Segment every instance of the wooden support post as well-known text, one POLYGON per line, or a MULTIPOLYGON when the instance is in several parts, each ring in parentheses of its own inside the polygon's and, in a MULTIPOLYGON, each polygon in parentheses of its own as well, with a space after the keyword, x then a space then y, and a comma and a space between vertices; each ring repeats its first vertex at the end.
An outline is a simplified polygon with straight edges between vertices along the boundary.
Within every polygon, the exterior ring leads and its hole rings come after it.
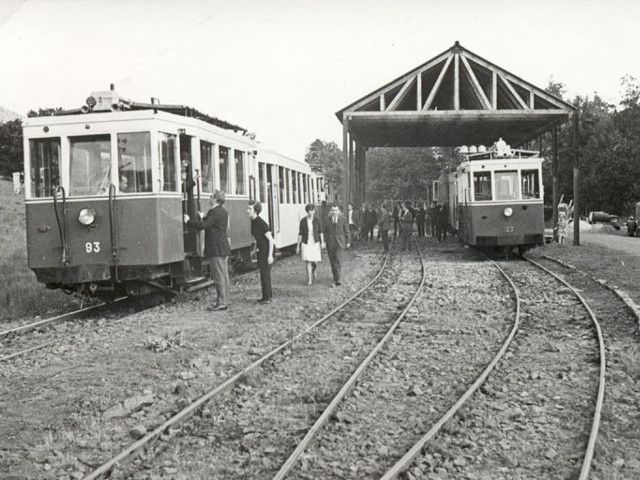
POLYGON ((491 84, 491 102, 492 108, 493 110, 497 110, 497 83, 498 85, 497 73, 496 71, 492 71, 491 84))
POLYGON ((350 191, 350 182, 349 173, 350 169, 349 146, 349 119, 346 114, 343 117, 343 165, 342 186, 343 194, 342 203, 344 207, 344 211, 346 212, 349 201, 350 191))
POLYGON ((456 53, 454 56, 454 81, 453 104, 453 109, 457 111, 460 110, 460 81, 459 54, 456 53))
POLYGON ((366 152, 363 151, 363 153, 361 163, 361 170, 360 174, 361 176, 360 180, 361 184, 361 193, 362 191, 361 203, 364 203, 366 198, 367 198, 366 191, 366 152))
MULTIPOLYGON (((356 164, 357 160, 354 157, 354 142, 353 137, 351 134, 349 137, 349 147, 350 167, 350 171, 349 175, 350 179, 350 194, 347 203, 352 203, 356 190, 357 177, 356 172, 356 164)), ((345 212, 347 211, 345 208, 345 212)))
POLYGON ((573 147, 574 151, 573 162, 573 205, 574 237, 574 246, 580 246, 580 234, 579 225, 580 219, 579 184, 579 112, 577 105, 573 117, 573 147))
POLYGON ((557 229, 558 221, 558 204, 559 200, 558 185, 558 159, 557 155, 558 147, 558 128, 557 126, 552 129, 552 198, 553 210, 552 208, 553 215, 552 219, 553 233, 553 240, 558 241, 558 233, 557 229))

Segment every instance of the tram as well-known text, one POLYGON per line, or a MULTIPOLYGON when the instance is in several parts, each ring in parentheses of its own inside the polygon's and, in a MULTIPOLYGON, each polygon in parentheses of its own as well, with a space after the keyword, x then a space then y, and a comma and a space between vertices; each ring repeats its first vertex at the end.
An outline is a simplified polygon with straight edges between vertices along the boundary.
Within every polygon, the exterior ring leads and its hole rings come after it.
POLYGON ((462 241, 470 245, 480 247, 498 248, 509 252, 513 250, 520 254, 529 249, 544 243, 544 221, 542 171, 543 159, 537 151, 513 149, 501 139, 488 149, 461 149, 464 159, 454 172, 450 172, 441 176, 438 182, 438 194, 440 203, 448 206, 450 227, 462 241))
POLYGON ((160 289, 173 291, 207 279, 208 273, 202 267, 203 233, 185 227, 182 218, 185 213, 193 217, 208 210, 210 195, 217 189, 226 191, 225 207, 229 212, 233 263, 250 261, 250 248, 253 241, 246 212, 248 201, 256 199, 266 204, 261 215, 269 222, 278 248, 286 248, 296 244, 298 221, 305 215, 304 206, 316 197, 316 184, 313 172, 307 164, 264 149, 243 128, 185 106, 160 104, 155 98, 149 103, 137 103, 122 99, 113 88, 109 91, 93 92, 82 108, 29 118, 23 124, 28 265, 39 281, 51 288, 103 297, 124 294, 142 295, 160 289))

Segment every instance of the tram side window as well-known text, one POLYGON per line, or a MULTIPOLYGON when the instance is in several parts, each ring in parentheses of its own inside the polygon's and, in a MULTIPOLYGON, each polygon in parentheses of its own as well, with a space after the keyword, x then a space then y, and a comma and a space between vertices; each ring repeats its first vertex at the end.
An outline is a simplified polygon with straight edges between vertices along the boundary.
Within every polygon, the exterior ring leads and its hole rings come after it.
POLYGON ((519 199, 519 192, 518 175, 517 171, 494 171, 495 181, 495 192, 496 200, 512 200, 519 199))
POLYGON ((279 189, 280 193, 280 203, 284 203, 285 201, 285 184, 286 180, 284 171, 284 167, 279 166, 281 167, 278 167, 279 189))
POLYGON ((285 169, 286 180, 285 181, 286 199, 286 203, 292 203, 291 196, 291 173, 289 169, 285 169))
POLYGON ((292 172, 292 203, 299 203, 298 200, 298 176, 297 172, 293 171, 292 172))
POLYGON ((152 177, 150 132, 137 132, 135 133, 126 133, 118 134, 118 168, 119 190, 122 193, 152 192, 152 177))
POLYGON ((263 162, 258 162, 258 185, 259 193, 258 197, 259 201, 263 203, 266 202, 265 194, 266 188, 264 171, 265 165, 263 162))
POLYGON ((92 136, 70 137, 70 176, 69 195, 102 195, 107 194, 111 179, 111 142, 110 135, 94 135, 92 136))
POLYGON ((176 140, 176 135, 160 132, 159 133, 159 140, 160 158, 163 175, 163 180, 162 191, 177 192, 178 181, 177 183, 176 149, 177 145, 176 140))
POLYGON ((61 142, 59 137, 55 138, 29 140, 30 152, 30 193, 32 197, 43 197, 52 196, 52 189, 60 184, 60 148, 61 142))
POLYGON ((236 189, 235 193, 238 195, 246 195, 245 174, 245 152, 235 150, 235 160, 236 182, 236 189))
POLYGON ((491 185, 491 172, 474 172, 474 199, 477 201, 483 201, 492 200, 491 185))
POLYGON ((219 148, 219 164, 220 186, 221 190, 223 190, 227 193, 230 193, 229 176, 229 148, 221 146, 219 148))
POLYGON ((539 179, 538 170, 522 170, 521 175, 521 184, 522 198, 525 199, 539 199, 540 197, 539 179))
POLYGON ((201 162, 201 177, 202 191, 205 193, 212 193, 215 191, 214 170, 214 145, 208 142, 200 140, 201 162))

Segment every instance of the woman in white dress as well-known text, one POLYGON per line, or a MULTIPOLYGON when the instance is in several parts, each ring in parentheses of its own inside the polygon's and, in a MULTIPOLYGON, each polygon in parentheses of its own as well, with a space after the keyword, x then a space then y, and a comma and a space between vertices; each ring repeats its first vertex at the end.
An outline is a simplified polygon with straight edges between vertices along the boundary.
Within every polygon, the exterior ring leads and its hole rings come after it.
POLYGON ((311 285, 316 278, 316 271, 317 265, 321 260, 321 253, 324 243, 324 238, 320 219, 315 216, 315 206, 309 203, 305 208, 307 215, 300 221, 298 241, 296 249, 296 254, 301 253, 302 260, 306 262, 306 267, 308 278, 308 285, 311 285))

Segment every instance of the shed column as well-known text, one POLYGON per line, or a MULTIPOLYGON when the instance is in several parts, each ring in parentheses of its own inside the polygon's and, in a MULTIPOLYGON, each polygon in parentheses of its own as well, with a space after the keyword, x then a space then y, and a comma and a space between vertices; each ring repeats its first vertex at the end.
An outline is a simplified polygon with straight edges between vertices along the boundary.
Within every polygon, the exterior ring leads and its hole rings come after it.
POLYGON ((350 180, 349 175, 350 169, 349 146, 349 135, 348 131, 349 125, 349 120, 346 114, 344 114, 343 119, 343 172, 342 184, 343 196, 342 201, 345 213, 347 210, 350 193, 350 180))
MULTIPOLYGON (((354 155, 354 143, 353 136, 349 134, 349 147, 350 169, 349 175, 350 181, 350 194, 347 203, 352 203, 354 198, 357 194, 357 155, 358 154, 354 155)), ((347 212, 346 208, 344 212, 347 212)))
POLYGON ((553 235, 553 240, 558 241, 558 233, 557 229, 558 221, 558 162, 557 154, 558 146, 558 127, 554 127, 552 131, 552 209, 553 215, 552 219, 553 235))
POLYGON ((579 120, 578 107, 576 107, 573 118, 573 138, 574 140, 573 145, 574 149, 573 168, 573 200, 574 242, 574 246, 580 246, 580 239, 579 220, 580 214, 579 191, 579 120))

